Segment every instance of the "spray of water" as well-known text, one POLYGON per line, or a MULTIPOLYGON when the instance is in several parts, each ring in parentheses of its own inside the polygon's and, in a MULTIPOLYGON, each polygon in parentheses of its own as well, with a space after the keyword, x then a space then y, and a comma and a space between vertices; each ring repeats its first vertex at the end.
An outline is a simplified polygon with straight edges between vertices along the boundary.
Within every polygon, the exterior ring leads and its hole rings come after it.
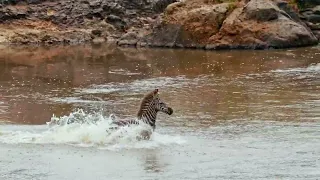
POLYGON ((76 110, 68 115, 60 117, 52 116, 51 120, 44 125, 36 127, 34 126, 0 126, 0 143, 19 144, 23 143, 44 144, 65 144, 84 147, 92 147, 94 146, 102 149, 141 148, 153 148, 173 144, 181 144, 185 142, 180 136, 176 136, 164 135, 159 133, 153 132, 149 140, 145 140, 141 139, 141 132, 146 131, 151 131, 150 126, 143 124, 132 126, 121 127, 114 129, 115 125, 111 123, 118 118, 114 115, 105 116, 101 113, 86 113, 81 109, 76 110))

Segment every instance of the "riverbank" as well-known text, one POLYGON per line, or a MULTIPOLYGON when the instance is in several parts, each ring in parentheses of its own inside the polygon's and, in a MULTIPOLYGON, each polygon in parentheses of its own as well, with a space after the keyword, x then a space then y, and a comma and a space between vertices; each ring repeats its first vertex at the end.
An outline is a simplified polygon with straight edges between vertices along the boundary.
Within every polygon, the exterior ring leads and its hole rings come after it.
POLYGON ((317 45, 320 38, 320 22, 319 13, 320 6, 312 5, 315 7, 299 10, 294 4, 278 0, 247 0, 239 1, 231 0, 225 1, 219 0, 187 0, 179 2, 175 0, 150 0, 146 1, 138 0, 130 0, 117 1, 113 0, 103 1, 84 0, 80 1, 72 0, 61 0, 52 2, 45 0, 18 0, 0 5, 0 43, 5 44, 75 44, 91 42, 96 43, 114 43, 120 46, 186 48, 217 49, 253 49, 284 48, 317 45))

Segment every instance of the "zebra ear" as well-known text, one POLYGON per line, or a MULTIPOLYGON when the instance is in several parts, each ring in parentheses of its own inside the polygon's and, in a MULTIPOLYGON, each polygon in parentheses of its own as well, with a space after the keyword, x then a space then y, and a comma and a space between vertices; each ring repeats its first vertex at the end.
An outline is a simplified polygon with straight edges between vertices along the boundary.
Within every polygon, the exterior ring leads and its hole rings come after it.
POLYGON ((155 96, 157 94, 159 90, 157 89, 156 89, 153 91, 154 93, 155 96))

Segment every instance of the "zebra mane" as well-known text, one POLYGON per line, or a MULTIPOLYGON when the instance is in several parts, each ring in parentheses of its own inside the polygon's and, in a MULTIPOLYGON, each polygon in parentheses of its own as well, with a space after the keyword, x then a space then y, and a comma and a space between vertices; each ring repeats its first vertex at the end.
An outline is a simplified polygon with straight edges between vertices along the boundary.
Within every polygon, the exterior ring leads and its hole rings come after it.
POLYGON ((141 119, 143 114, 145 111, 146 107, 148 107, 150 103, 154 98, 154 96, 158 95, 158 89, 156 89, 152 91, 145 95, 141 102, 139 110, 137 114, 137 116, 140 120, 141 119))

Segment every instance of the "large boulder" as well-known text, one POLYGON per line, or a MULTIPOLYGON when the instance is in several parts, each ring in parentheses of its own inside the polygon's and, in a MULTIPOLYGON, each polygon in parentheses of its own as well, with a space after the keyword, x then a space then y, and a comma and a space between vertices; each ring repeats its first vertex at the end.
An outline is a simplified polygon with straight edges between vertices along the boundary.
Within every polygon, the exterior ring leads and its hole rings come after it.
POLYGON ((231 12, 234 6, 232 3, 226 3, 218 4, 207 2, 205 0, 201 1, 193 0, 188 1, 184 1, 178 2, 171 4, 167 7, 165 12, 158 23, 154 28, 152 33, 148 35, 139 42, 138 41, 138 45, 141 46, 176 47, 200 48, 204 47, 210 37, 218 32, 223 22, 226 18, 229 12, 231 12))
POLYGON ((283 48, 313 45, 318 43, 317 39, 311 31, 311 30, 299 21, 294 20, 291 16, 277 7, 272 1, 264 0, 252 0, 243 7, 235 9, 224 22, 218 34, 213 35, 208 42, 218 46, 223 45, 229 45, 232 47, 255 48, 283 48))
POLYGON ((186 47, 190 47, 211 49, 232 48, 251 48, 255 49, 274 48, 282 48, 313 45, 318 43, 317 39, 308 27, 295 17, 298 16, 292 11, 289 13, 279 8, 275 2, 270 0, 252 0, 248 2, 244 1, 241 3, 226 3, 216 4, 215 1, 203 0, 185 0, 185 1, 174 3, 168 6, 161 20, 153 30, 153 32, 145 37, 136 44, 140 46, 186 47), (294 18, 290 16, 296 15, 294 18))

